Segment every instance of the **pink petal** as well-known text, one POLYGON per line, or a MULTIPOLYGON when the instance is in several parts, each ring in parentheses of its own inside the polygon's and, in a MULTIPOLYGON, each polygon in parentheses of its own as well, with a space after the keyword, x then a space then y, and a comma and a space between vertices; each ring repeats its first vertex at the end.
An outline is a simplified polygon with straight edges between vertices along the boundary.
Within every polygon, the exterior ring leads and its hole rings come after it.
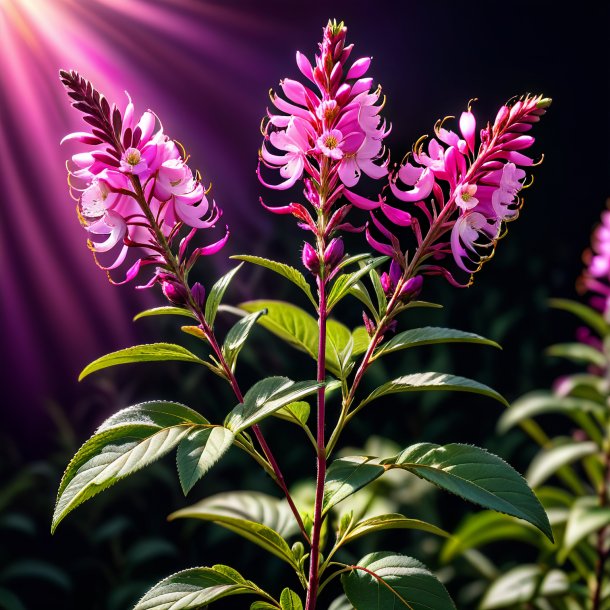
POLYGON ((466 142, 471 153, 474 153, 476 128, 476 120, 474 114, 470 111, 462 112, 459 122, 459 125, 462 135, 466 142))

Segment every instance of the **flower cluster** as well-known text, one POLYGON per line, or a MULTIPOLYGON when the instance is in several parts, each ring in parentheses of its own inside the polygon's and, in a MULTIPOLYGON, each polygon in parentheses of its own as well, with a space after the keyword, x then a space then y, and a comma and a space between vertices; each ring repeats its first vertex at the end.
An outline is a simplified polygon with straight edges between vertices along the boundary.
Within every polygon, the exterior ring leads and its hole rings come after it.
MULTIPOLYGON (((188 159, 180 146, 163 133, 162 125, 157 128, 157 117, 148 110, 136 121, 133 104, 130 97, 123 113, 115 105, 111 108, 106 99, 76 72, 61 71, 61 79, 73 101, 73 106, 84 114, 84 120, 91 128, 91 132, 77 132, 67 135, 61 142, 73 140, 93 146, 93 150, 74 154, 69 172, 70 186, 78 202, 79 218, 90 235, 89 246, 94 253, 113 252, 113 260, 107 265, 98 264, 107 271, 115 269, 123 263, 131 246, 141 248, 143 254, 126 273, 126 282, 134 278, 143 265, 154 264, 164 267, 167 262, 168 246, 184 225, 193 228, 180 245, 179 258, 185 255, 186 247, 196 230, 213 227, 221 214, 215 203, 208 200, 198 175, 194 175, 187 163, 188 159)), ((226 237, 206 248, 198 248, 189 259, 187 266, 191 266, 199 255, 214 253, 226 242, 226 237)))
POLYGON ((385 227, 378 216, 379 212, 394 225, 411 228, 417 240, 418 249, 410 264, 409 275, 416 273, 444 275, 450 282, 460 286, 450 271, 436 263, 451 253, 459 268, 470 274, 476 272, 492 255, 505 223, 518 217, 521 204, 518 194, 523 187, 526 173, 522 168, 535 165, 533 159, 520 152, 534 144, 534 138, 526 134, 545 112, 551 101, 541 96, 527 97, 501 107, 493 124, 480 130, 480 141, 477 146, 475 117, 470 108, 461 114, 458 133, 444 128, 445 120, 435 125, 435 135, 424 149, 424 142, 420 141, 404 164, 390 175, 390 190, 396 198, 413 206, 406 210, 388 205, 382 197, 371 213, 373 225, 387 238, 385 242, 379 241, 367 230, 367 241, 378 251, 391 256, 406 272, 407 262, 395 233, 385 227), (413 212, 420 209, 426 217, 429 227, 424 236, 418 219, 413 212))
POLYGON ((586 266, 578 280, 577 287, 581 292, 589 291, 591 296, 590 302, 592 306, 600 311, 607 317, 610 312, 610 209, 605 209, 601 215, 601 223, 594 228, 592 235, 590 248, 584 251, 583 258, 586 266))
MULTIPOLYGON (((261 147, 258 174, 262 183, 269 188, 280 190, 289 189, 302 179, 305 187, 305 197, 319 213, 326 214, 343 194, 350 202, 359 205, 359 197, 349 190, 357 185, 363 173, 376 180, 387 176, 388 161, 382 144, 389 130, 379 114, 382 108, 380 87, 372 91, 373 79, 365 76, 371 63, 370 57, 361 58, 347 65, 354 45, 345 45, 346 29, 342 23, 330 22, 323 31, 323 39, 313 65, 300 51, 296 58, 299 70, 308 82, 307 86, 293 79, 284 79, 280 84, 284 97, 271 93, 271 102, 282 114, 269 113, 263 125, 264 142, 261 147), (261 165, 279 171, 283 181, 273 184, 263 179, 261 165)), ((324 228, 322 237, 329 240, 336 230, 358 230, 344 220, 351 207, 349 203, 338 208, 324 228)), ((302 222, 302 226, 318 235, 319 229, 308 211, 298 203, 270 209, 277 213, 291 213, 302 222)))

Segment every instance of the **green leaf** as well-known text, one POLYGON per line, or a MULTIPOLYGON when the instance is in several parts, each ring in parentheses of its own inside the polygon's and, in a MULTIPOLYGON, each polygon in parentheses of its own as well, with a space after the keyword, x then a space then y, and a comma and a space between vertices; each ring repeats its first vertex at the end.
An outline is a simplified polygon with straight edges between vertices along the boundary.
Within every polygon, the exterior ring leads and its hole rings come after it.
POLYGON ((317 303, 313 295, 309 284, 303 274, 295 268, 283 263, 256 256, 246 255, 236 255, 229 258, 249 262, 269 269, 284 277, 300 288, 307 296, 313 305, 317 308, 317 303))
POLYGON ((209 326, 213 328, 215 319, 219 306, 228 287, 233 278, 238 271, 242 267, 243 263, 240 264, 220 278, 213 286, 206 300, 205 307, 205 319, 209 326))
POLYGON ((453 329, 433 327, 423 327, 405 331, 398 334, 375 350, 374 357, 377 358, 383 355, 396 351, 412 347, 442 343, 453 343, 453 342, 482 344, 500 348, 499 344, 476 334, 453 329))
POLYGON ((569 343, 557 344, 547 348, 546 353, 551 356, 566 358, 572 362, 579 363, 591 364, 596 366, 605 368, 607 364, 604 354, 594 347, 581 343, 569 343))
POLYGON ((197 481, 207 473, 229 449, 234 439, 234 434, 226 428, 219 426, 204 428, 198 428, 191 431, 180 443, 177 450, 177 465, 180 482, 185 496, 190 491, 197 481))
POLYGON ((357 409, 384 395, 395 393, 418 391, 431 391, 435 390, 468 392, 485 395, 498 401, 508 407, 507 401, 497 392, 485 385, 470 379, 459 376, 434 372, 425 372, 406 375, 393 380, 380 386, 361 402, 357 409))
POLYGON ((343 298, 347 295, 352 287, 359 282, 362 277, 367 274, 373 269, 390 259, 386 256, 380 256, 369 260, 359 269, 353 273, 339 275, 334 281, 327 298, 327 307, 328 313, 343 298))
POLYGON ((419 561, 407 556, 386 552, 368 554, 357 563, 358 567, 366 569, 355 569, 341 577, 342 583, 346 594, 353 606, 359 610, 383 610, 404 608, 410 610, 455 610, 455 606, 444 587, 432 573, 419 561))
POLYGON ((379 459, 363 456, 348 456, 333 461, 327 471, 324 488, 323 509, 324 514, 332 507, 379 477, 385 472, 385 468, 379 463, 379 459))
POLYGON ((430 533, 443 537, 450 537, 450 534, 444 530, 434 525, 418 519, 408 518, 400 514, 392 513, 388 513, 368 518, 356 523, 347 536, 342 540, 345 544, 366 535, 380 531, 395 529, 413 529, 430 533))
POLYGON ((226 417, 225 426, 236 434, 253 425, 283 407, 314 393, 325 384, 311 381, 294 382, 285 377, 269 377, 258 382, 248 390, 242 403, 238 404, 226 417))
POLYGON ((569 579, 564 573, 554 569, 545 574, 539 565, 523 565, 514 568, 503 574, 493 583, 486 593, 480 605, 481 610, 494 610, 500 608, 506 608, 528 603, 539 597, 544 598, 567 593, 569 589, 569 579))
POLYGON ((206 364, 203 360, 199 358, 188 350, 181 346, 167 343, 155 343, 135 346, 120 350, 106 355, 99 358, 87 365, 80 374, 78 380, 80 381, 93 372, 113 366, 130 363, 158 361, 182 361, 193 362, 199 364, 206 364))
POLYGON ((525 476, 531 486, 535 488, 539 486, 562 467, 590 455, 597 453, 599 449, 596 443, 592 442, 584 442, 566 441, 559 445, 551 447, 550 449, 542 449, 534 458, 531 463, 525 476))
POLYGON ((573 548, 590 535, 599 531, 610 524, 610 507, 603 507, 599 505, 599 499, 593 496, 585 496, 577 499, 571 509, 569 515, 567 523, 562 547, 558 554, 558 560, 561 564, 566 560, 573 548))
POLYGON ((355 610, 353 606, 345 595, 341 595, 341 596, 335 599, 331 604, 327 610, 355 610))
POLYGON ((337 269, 343 269, 351 265, 367 260, 371 259, 371 253, 361 253, 355 255, 349 256, 345 258, 337 265, 337 269))
POLYGON ((479 549, 488 544, 502 540, 508 540, 512 542, 517 540, 529 543, 536 547, 542 547, 549 550, 552 546, 540 534, 534 527, 527 523, 523 523, 512 517, 492 511, 483 511, 467 516, 453 533, 442 549, 441 558, 442 563, 449 563, 456 557, 465 553, 471 549, 479 549))
POLYGON ((379 315, 384 316, 387 311, 387 298, 381 282, 379 273, 375 270, 371 270, 369 273, 369 277, 373 285, 377 300, 379 315))
POLYGON ((381 462, 385 467, 405 469, 419 477, 480 506, 523 519, 540 529, 549 539, 553 540, 552 531, 546 514, 540 503, 523 478, 509 465, 500 458, 478 447, 459 444, 451 444, 443 446, 430 443, 419 443, 408 448, 393 458, 387 459, 381 462))
POLYGON ((604 416, 606 409, 598 403, 594 401, 578 398, 558 396, 546 391, 530 392, 511 404, 510 408, 503 412, 498 422, 497 427, 499 433, 504 434, 513 427, 525 420, 542 414, 553 413, 564 413, 572 416, 587 413, 593 413, 604 416))
POLYGON ((354 343, 352 355, 355 357, 364 353, 365 353, 369 346, 370 342, 370 338, 364 326, 359 326, 354 329, 352 333, 352 338, 354 343))
POLYGON ((610 330, 609 326, 601 314, 592 308, 584 304, 572 300, 564 299, 551 299, 549 303, 551 307, 569 312, 575 315, 594 330, 602 337, 606 336, 610 330))
POLYGON ((259 492, 229 492, 215 495, 193 505, 175 512, 169 516, 170 520, 181 518, 194 518, 215 523, 245 538, 298 569, 294 556, 285 538, 294 535, 299 529, 286 501, 277 499, 259 492))
POLYGON ((172 450, 190 431, 194 426, 210 424, 201 415, 185 406, 177 403, 157 401, 139 404, 122 410, 104 422, 95 433, 78 451, 66 469, 59 488, 52 524, 52 533, 63 518, 83 502, 130 474, 142 468, 172 450))
POLYGON ((267 312, 264 309, 245 316, 238 321, 227 333, 222 349, 223 354, 231 370, 234 370, 237 358, 257 320, 267 312))
POLYGON ((170 306, 162 306, 145 310, 135 315, 132 321, 136 321, 142 318, 147 317, 163 315, 174 315, 186 317, 197 320, 197 317, 189 310, 185 308, 170 306))
POLYGON ((279 606, 262 601, 255 601, 257 602, 253 602, 250 606, 250 610, 277 610, 279 606))
POLYGON ((282 592, 280 598, 280 605, 282 610, 303 610, 302 602, 298 595, 293 591, 286 587, 282 592))
POLYGON ((293 402, 281 408, 274 413, 275 416, 286 421, 297 423, 302 426, 306 425, 309 417, 311 408, 308 402, 302 401, 296 401, 298 402, 293 402))
POLYGON ((368 291, 364 285, 360 280, 350 288, 348 292, 366 306, 369 311, 373 316, 378 323, 380 318, 380 317, 368 291))
POLYGON ((174 610, 178 607, 182 610, 193 610, 201 608, 213 602, 228 596, 244 594, 254 594, 268 597, 254 583, 246 580, 233 570, 226 570, 224 565, 211 567, 193 568, 179 572, 161 581, 145 594, 136 605, 134 610, 174 610))
MULTIPOLYGON (((316 319, 302 309, 288 302, 269 300, 257 300, 240 304, 241 309, 250 312, 266 309, 268 314, 259 320, 259 324, 293 347, 308 354, 317 361, 318 339, 318 325, 316 319)), ((337 356, 337 348, 332 342, 328 342, 326 353, 326 367, 335 376, 341 376, 341 366, 337 356)), ((346 327, 333 320, 328 320, 328 327, 332 328, 346 327)))

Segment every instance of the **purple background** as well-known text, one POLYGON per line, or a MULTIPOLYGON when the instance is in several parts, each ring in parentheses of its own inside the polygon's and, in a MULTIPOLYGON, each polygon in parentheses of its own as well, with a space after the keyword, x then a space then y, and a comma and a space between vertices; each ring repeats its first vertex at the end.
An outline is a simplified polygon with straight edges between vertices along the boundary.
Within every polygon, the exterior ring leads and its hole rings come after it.
MULTIPOLYGON (((112 100, 124 106, 123 90, 128 90, 140 112, 150 107, 163 119, 165 131, 185 145, 223 209, 233 236, 225 254, 247 251, 274 253, 288 224, 268 217, 256 202, 262 191, 255 177, 260 121, 268 101, 268 92, 283 76, 298 77, 293 54, 298 49, 311 56, 327 18, 344 19, 358 56, 371 55, 374 59, 371 72, 389 99, 384 113, 394 126, 388 142, 397 162, 421 134, 430 133, 436 118, 460 112, 471 97, 479 97, 475 110, 481 122, 513 95, 531 91, 553 96, 555 103, 538 134, 546 155, 514 239, 522 254, 520 265, 541 258, 549 285, 560 291, 569 289, 578 270, 578 257, 608 193, 608 8, 580 3, 563 15, 554 2, 274 2, 210 2, 186 0, 0 0, 0 39, 2 47, 0 85, 2 194, 0 208, 2 380, 5 415, 16 423, 16 435, 31 446, 47 423, 46 406, 51 400, 69 410, 91 386, 76 384, 77 373, 94 357, 141 340, 157 340, 131 323, 131 316, 159 296, 111 286, 93 263, 66 187, 65 160, 77 146, 58 146, 62 135, 82 127, 78 113, 71 109, 56 75, 60 67, 78 69, 112 100)), ((493 286, 488 278, 472 290, 493 286)), ((211 265, 226 266, 222 255, 211 265)), ((208 281, 216 276, 215 270, 206 272, 208 281)))

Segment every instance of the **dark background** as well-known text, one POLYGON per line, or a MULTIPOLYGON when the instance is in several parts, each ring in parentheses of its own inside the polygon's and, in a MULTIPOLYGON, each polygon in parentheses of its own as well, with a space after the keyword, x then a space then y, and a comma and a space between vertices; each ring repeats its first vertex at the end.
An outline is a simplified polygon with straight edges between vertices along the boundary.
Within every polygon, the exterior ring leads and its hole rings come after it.
MULTIPOLYGON (((387 141, 396 162, 440 117, 459 114, 473 96, 479 124, 494 117, 499 105, 516 94, 542 92, 555 102, 536 130, 535 154, 545 153, 521 216, 470 289, 458 291, 437 280, 428 281, 424 297, 444 303, 444 311, 415 313, 404 325, 442 324, 481 333, 502 343, 504 351, 490 354, 487 348, 436 349, 395 359, 372 372, 371 379, 418 370, 444 370, 473 377, 495 387, 510 400, 531 389, 547 386, 560 370, 541 353, 549 342, 572 339, 573 328, 562 314, 548 312, 549 296, 574 296, 574 282, 581 268, 581 254, 610 192, 608 141, 608 4, 581 2, 564 12, 553 2, 198 2, 194 0, 131 1, 7 0, 0 6, 2 62, 0 101, 3 135, 0 147, 3 181, 0 210, 2 377, 3 389, 0 460, 0 513, 7 535, 0 539, 0 590, 10 590, 29 608, 38 608, 43 595, 52 608, 124 608, 154 580, 179 568, 207 563, 236 539, 218 534, 211 526, 195 529, 165 524, 164 515, 183 504, 169 460, 80 508, 52 538, 47 534, 55 489, 68 458, 106 416, 128 404, 155 397, 180 400, 219 418, 233 405, 227 390, 183 365, 134 367, 99 374, 78 385, 76 375, 89 361, 106 352, 139 342, 180 339, 173 324, 156 320, 131 323, 131 317, 145 306, 161 302, 158 294, 111 286, 93 263, 65 187, 64 161, 76 148, 58 146, 62 135, 81 127, 56 78, 59 67, 76 68, 122 107, 127 88, 141 113, 147 106, 159 113, 167 133, 184 143, 224 211, 233 237, 221 255, 201 263, 198 278, 208 286, 229 266, 226 255, 251 251, 297 264, 302 234, 287 217, 269 217, 256 202, 263 191, 254 173, 268 91, 284 77, 299 78, 293 55, 297 49, 312 56, 327 18, 344 19, 356 56, 373 55, 371 73, 388 96, 384 114, 393 126, 387 141)), ((461 397, 392 400, 355 425, 350 441, 360 446, 372 431, 404 445, 418 440, 475 442, 494 449, 523 470, 530 454, 518 438, 495 438, 494 427, 500 407, 487 400, 461 397)), ((262 374, 284 374, 298 378, 313 364, 260 330, 242 359, 239 372, 245 386, 262 374)), ((187 502, 222 489, 264 488, 268 485, 237 452, 194 489, 187 502)), ((241 273, 227 298, 234 303, 246 298, 291 298, 290 289, 253 269, 241 273)), ((286 453, 286 467, 292 482, 311 475, 311 457, 281 425, 272 423, 268 431, 278 454, 286 453)), ((257 551, 239 541, 240 557, 231 563, 248 577, 254 577, 257 551)), ((456 523, 465 507, 443 499, 448 508, 439 519, 447 528, 456 523)), ((351 324, 357 324, 360 310, 355 303, 338 311, 351 324)))

